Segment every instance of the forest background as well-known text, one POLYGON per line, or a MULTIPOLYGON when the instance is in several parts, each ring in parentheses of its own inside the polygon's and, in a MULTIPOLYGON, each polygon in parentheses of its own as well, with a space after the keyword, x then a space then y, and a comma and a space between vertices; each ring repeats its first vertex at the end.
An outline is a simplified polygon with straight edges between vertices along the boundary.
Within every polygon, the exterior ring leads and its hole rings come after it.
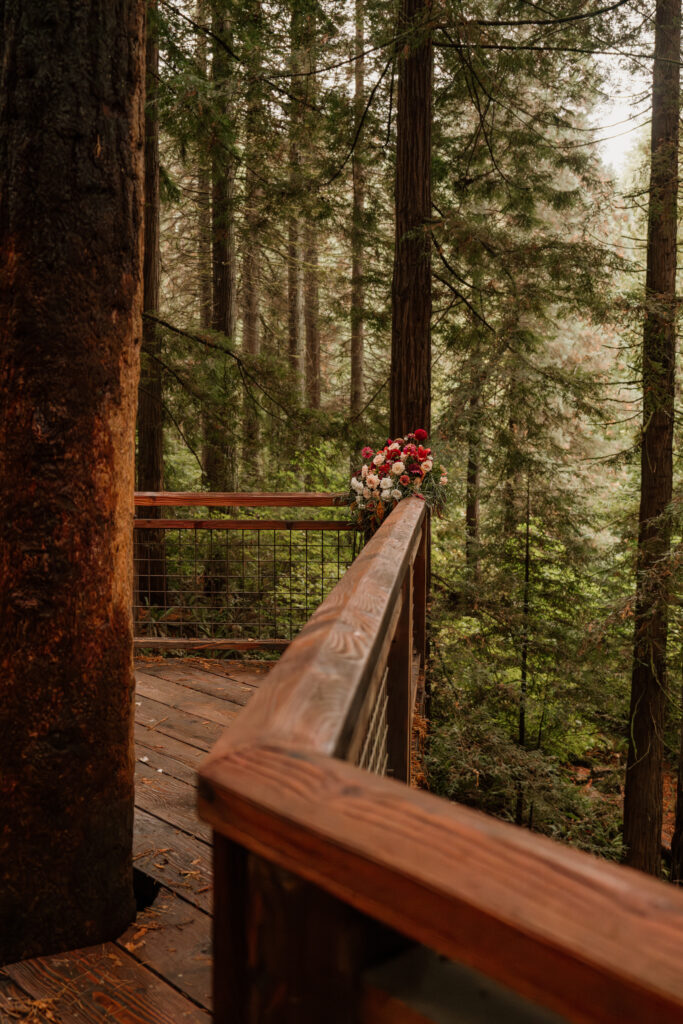
MULTIPOLYGON (((403 117, 431 121, 431 213, 422 226, 431 254, 431 442, 451 481, 447 515, 433 523, 430 738, 425 783, 444 795, 617 860, 623 855, 622 806, 629 739, 641 453, 646 243, 651 163, 648 141, 656 4, 630 0, 604 5, 565 0, 547 7, 526 0, 411 3, 420 17, 408 34, 391 1, 161 0, 151 6, 147 43, 145 328, 138 428, 137 479, 139 490, 344 490, 361 447, 385 442, 389 427, 398 67, 404 50, 428 40, 434 63, 429 110, 417 96, 403 117), (603 161, 597 140, 635 128, 638 145, 618 181, 603 161), (600 125, 605 103, 631 77, 644 86, 623 123, 600 125)), ((663 732, 666 793, 676 788, 683 637, 675 587, 680 528, 680 460, 674 460, 673 498, 666 507, 671 550, 656 568, 667 580, 669 682, 663 732)))

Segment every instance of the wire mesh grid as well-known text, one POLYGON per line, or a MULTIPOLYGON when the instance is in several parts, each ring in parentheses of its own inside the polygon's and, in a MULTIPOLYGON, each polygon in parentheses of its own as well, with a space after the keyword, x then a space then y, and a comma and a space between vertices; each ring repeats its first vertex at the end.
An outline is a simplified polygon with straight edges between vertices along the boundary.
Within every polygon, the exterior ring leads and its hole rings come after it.
POLYGON ((380 775, 387 775, 388 763, 388 721, 387 717, 388 697, 387 687, 388 669, 385 669, 380 686, 377 691, 361 748, 357 763, 359 767, 380 775))
POLYGON ((243 527, 227 529, 219 520, 213 525, 148 528, 135 529, 135 633, 138 638, 249 640, 292 639, 340 579, 360 549, 358 533, 333 523, 278 523, 274 529, 256 521, 245 521, 243 527))

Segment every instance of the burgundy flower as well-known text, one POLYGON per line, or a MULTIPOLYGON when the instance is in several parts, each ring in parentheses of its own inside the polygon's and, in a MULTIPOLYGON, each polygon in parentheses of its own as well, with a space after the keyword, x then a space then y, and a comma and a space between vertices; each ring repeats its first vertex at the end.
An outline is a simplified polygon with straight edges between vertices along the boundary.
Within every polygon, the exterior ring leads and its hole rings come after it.
POLYGON ((428 436, 428 432, 422 428, 416 430, 414 435, 419 442, 422 442, 426 440, 428 436))

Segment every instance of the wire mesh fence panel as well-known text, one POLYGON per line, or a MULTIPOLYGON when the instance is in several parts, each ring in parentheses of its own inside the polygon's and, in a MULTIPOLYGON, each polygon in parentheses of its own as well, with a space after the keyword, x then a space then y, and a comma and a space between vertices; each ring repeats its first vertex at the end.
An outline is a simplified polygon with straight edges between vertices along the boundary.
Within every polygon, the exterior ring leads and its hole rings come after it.
POLYGON ((388 693, 387 688, 388 670, 385 669, 380 686, 378 687, 368 721, 357 763, 359 767, 380 775, 387 775, 388 765, 388 693))
POLYGON ((330 520, 310 521, 214 520, 141 521, 137 521, 135 535, 135 634, 137 639, 248 641, 291 640, 344 574, 360 548, 360 536, 345 523, 330 520))

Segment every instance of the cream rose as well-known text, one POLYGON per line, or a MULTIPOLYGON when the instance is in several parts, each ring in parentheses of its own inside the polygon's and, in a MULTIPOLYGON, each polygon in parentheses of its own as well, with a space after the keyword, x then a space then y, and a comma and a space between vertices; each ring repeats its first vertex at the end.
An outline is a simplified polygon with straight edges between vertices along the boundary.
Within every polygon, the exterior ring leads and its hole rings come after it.
POLYGON ((404 472, 405 466, 403 462, 397 461, 392 466, 391 472, 395 475, 399 476, 404 472))
POLYGON ((374 466, 381 466, 386 460, 385 454, 381 452, 377 453, 373 459, 374 466))
POLYGON ((401 500, 402 496, 402 492, 398 489, 393 489, 391 492, 391 496, 397 501, 401 500))

